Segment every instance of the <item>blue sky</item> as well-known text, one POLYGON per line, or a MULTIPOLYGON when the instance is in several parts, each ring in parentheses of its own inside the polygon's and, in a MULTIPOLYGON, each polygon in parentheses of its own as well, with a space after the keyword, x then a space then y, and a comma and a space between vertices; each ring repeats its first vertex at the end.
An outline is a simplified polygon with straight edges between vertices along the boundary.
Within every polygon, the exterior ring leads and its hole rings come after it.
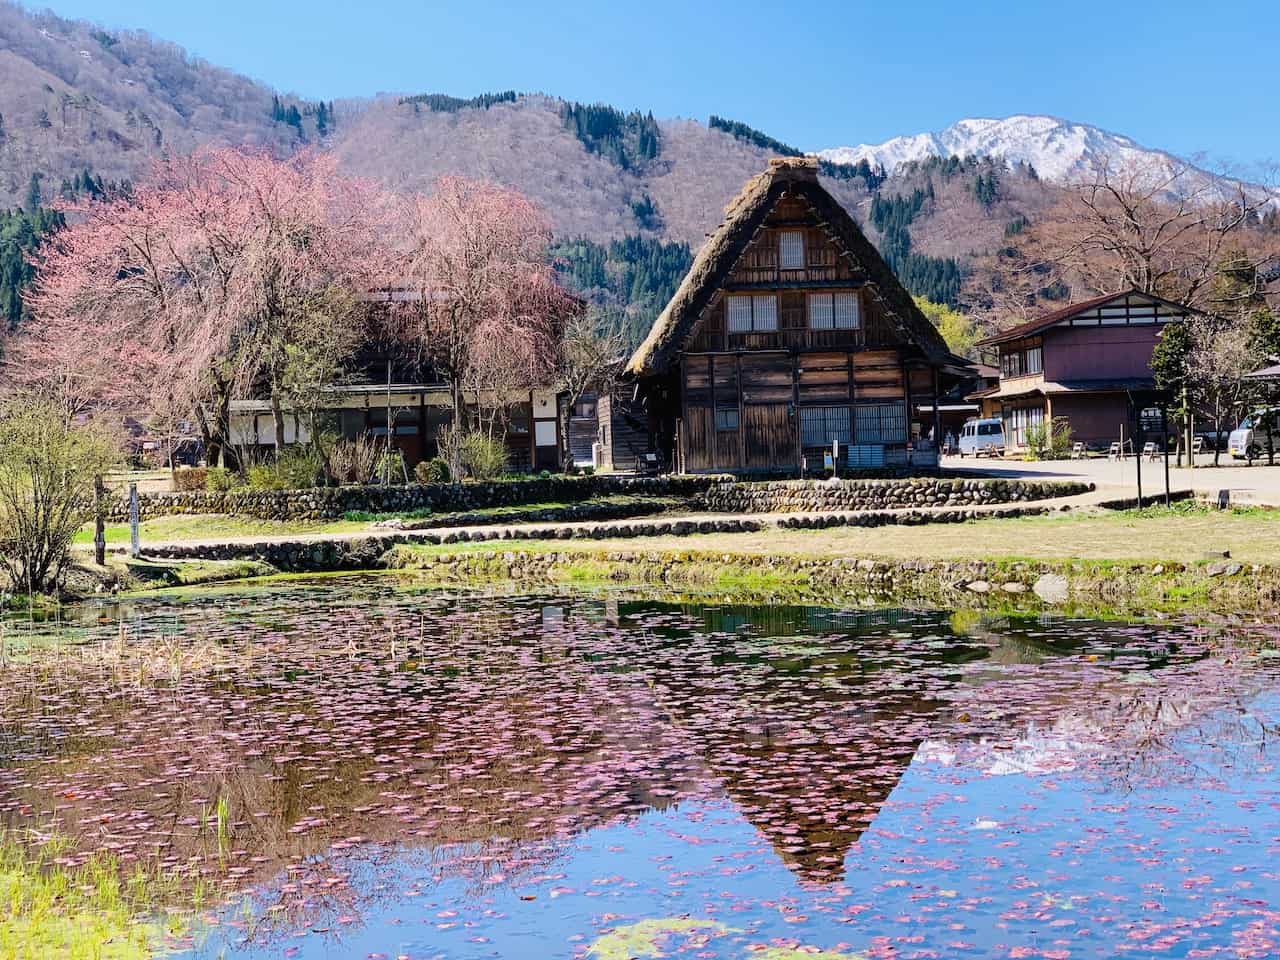
POLYGON ((971 2, 825 0, 819 3, 632 0, 628 3, 368 0, 361 2, 240 0, 194 3, 152 0, 49 0, 55 12, 116 27, 139 28, 182 45, 198 56, 306 97, 330 99, 389 92, 443 92, 461 95, 511 88, 701 119, 713 112, 749 123, 780 139, 809 150, 937 129, 965 116, 1048 113, 1122 132, 1149 146, 1250 164, 1280 158, 1280 4, 1272 0, 1205 2, 1118 0, 971 2))

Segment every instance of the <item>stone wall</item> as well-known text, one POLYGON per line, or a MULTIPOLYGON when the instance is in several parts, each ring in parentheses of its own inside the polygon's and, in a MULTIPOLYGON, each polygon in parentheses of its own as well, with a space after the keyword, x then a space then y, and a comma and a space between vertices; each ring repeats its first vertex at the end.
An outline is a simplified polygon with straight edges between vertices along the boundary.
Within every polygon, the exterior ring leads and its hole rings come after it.
POLYGON ((1081 494, 1093 488, 1090 483, 1071 481, 1032 481, 993 479, 912 478, 894 479, 750 482, 722 482, 710 487, 701 499, 705 509, 719 513, 817 512, 935 507, 961 508, 989 504, 1026 502, 1081 494))
MULTIPOLYGON (((316 539, 266 539, 255 542, 240 541, 147 547, 145 554, 148 558, 175 560, 247 560, 265 562, 282 572, 299 573, 373 569, 385 566, 385 552, 405 544, 436 545, 505 541, 607 540, 720 533, 750 533, 770 529, 768 520, 747 516, 671 519, 659 517, 600 523, 527 524, 440 530, 400 530, 363 536, 316 539)), ((902 510, 826 514, 785 520, 779 526, 817 528, 841 525, 868 527, 896 524, 960 523, 979 517, 1009 517, 1045 514, 1048 508, 1034 504, 1008 505, 980 512, 968 507, 932 511, 902 510)))
MULTIPOLYGON (((404 486, 323 488, 281 491, 257 491, 145 493, 139 495, 141 519, 172 515, 223 514, 271 520, 310 520, 338 518, 350 511, 393 513, 428 508, 435 512, 451 512, 536 503, 584 501, 593 497, 623 494, 662 496, 691 496, 705 491, 713 484, 725 480, 716 476, 643 478, 604 476, 578 477, 558 476, 486 483, 418 484, 404 486)), ((127 493, 109 507, 108 520, 121 523, 129 518, 127 493)))

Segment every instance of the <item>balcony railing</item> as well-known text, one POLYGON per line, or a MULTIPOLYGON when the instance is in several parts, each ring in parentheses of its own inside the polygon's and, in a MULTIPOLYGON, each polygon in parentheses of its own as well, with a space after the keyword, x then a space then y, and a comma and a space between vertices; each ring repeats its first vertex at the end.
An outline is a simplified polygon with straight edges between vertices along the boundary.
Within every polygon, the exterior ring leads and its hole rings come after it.
POLYGON ((831 348, 861 348, 867 345, 863 329, 823 329, 815 330, 802 328, 771 331, 736 332, 730 333, 703 331, 692 346, 695 351, 745 351, 789 349, 808 350, 831 348))

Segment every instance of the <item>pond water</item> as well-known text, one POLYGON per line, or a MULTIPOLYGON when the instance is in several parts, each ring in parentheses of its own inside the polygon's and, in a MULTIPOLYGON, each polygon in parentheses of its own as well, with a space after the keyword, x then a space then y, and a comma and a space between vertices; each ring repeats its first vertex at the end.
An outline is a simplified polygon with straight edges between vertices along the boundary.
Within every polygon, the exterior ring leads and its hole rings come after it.
POLYGON ((222 900, 177 952, 188 958, 686 958, 1267 957, 1280 955, 1280 665, 1267 627, 979 617, 970 613, 667 604, 585 596, 503 597, 439 593, 380 578, 329 580, 91 608, 77 624, 30 628, 14 643, 0 700, 0 824, 58 830, 79 844, 208 878, 222 900), (82 656, 55 670, 24 663, 23 653, 55 633, 82 656))

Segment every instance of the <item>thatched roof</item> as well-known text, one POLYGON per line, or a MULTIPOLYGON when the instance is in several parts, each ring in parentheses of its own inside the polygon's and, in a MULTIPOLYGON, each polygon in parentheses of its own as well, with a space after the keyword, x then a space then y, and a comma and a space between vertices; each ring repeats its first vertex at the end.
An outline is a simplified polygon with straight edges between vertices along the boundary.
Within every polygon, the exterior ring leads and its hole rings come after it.
POLYGON ((936 328, 923 314, 849 214, 819 182, 815 157, 771 159, 768 169, 750 180, 726 208, 724 219, 700 250, 685 278, 629 362, 626 371, 631 376, 642 377, 665 373, 693 334, 701 316, 765 222, 770 211, 784 195, 800 196, 807 202, 817 220, 851 264, 856 277, 865 283, 907 342, 914 344, 927 359, 942 364, 952 357, 936 328))

